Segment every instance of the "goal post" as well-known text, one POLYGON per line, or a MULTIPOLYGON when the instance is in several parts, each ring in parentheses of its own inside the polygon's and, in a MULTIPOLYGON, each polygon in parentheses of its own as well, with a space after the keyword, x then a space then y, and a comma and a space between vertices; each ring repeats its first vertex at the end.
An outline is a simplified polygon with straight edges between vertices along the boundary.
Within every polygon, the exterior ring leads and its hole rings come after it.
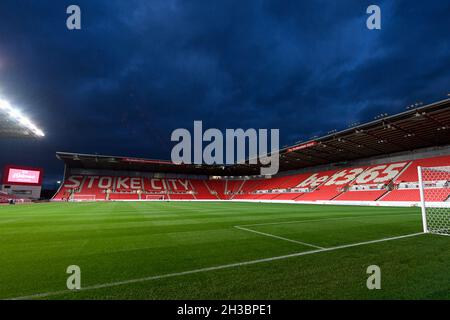
POLYGON ((149 195, 148 194, 145 196, 145 200, 166 200, 166 199, 165 195, 161 194, 149 195))
POLYGON ((86 201, 96 201, 96 195, 87 195, 77 194, 73 194, 71 198, 71 201, 77 202, 86 201))
POLYGON ((430 233, 450 236, 450 166, 436 167, 422 167, 418 166, 418 179, 420 198, 420 202, 422 214, 423 231, 426 233, 430 233))

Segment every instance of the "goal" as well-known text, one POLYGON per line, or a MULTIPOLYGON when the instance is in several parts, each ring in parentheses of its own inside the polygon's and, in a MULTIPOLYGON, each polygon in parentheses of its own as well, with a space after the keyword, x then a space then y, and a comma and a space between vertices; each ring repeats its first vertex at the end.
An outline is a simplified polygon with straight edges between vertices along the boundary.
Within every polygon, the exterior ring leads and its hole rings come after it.
POLYGON ((146 195, 146 200, 165 200, 167 196, 159 194, 154 194, 156 195, 146 195))
POLYGON ((445 166, 443 167, 418 167, 419 186, 421 203, 423 227, 424 232, 443 235, 450 235, 450 166, 445 166))
POLYGON ((71 198, 71 201, 79 202, 84 201, 96 201, 96 196, 94 195, 89 195, 73 194, 71 198))

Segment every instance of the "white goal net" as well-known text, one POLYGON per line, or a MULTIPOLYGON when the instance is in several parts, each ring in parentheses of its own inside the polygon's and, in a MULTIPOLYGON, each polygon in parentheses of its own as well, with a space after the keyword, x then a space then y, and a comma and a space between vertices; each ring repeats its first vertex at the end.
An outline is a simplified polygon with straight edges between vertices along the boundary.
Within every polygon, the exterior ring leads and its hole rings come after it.
POLYGON ((80 202, 81 201, 96 201, 96 196, 94 195, 89 195, 73 194, 71 198, 72 201, 80 202))
POLYGON ((445 235, 450 235, 450 166, 446 166, 442 167, 418 167, 420 195, 421 199, 422 216, 424 232, 445 235))
POLYGON ((145 199, 148 200, 165 200, 165 195, 158 194, 156 195, 146 195, 145 199))

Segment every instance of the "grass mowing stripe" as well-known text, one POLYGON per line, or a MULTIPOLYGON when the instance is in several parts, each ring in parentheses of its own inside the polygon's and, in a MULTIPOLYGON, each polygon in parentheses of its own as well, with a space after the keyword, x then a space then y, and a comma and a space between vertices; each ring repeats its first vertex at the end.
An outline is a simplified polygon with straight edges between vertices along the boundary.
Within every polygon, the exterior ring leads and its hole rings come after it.
MULTIPOLYGON (((230 264, 180 272, 134 279, 108 283, 83 287, 78 291, 82 291, 106 288, 129 284, 149 281, 192 274, 225 269, 273 261, 291 258, 319 253, 332 251, 354 247, 371 244, 395 240, 412 237, 425 234, 422 232, 420 233, 416 233, 393 237, 356 243, 327 248, 320 249, 292 254, 261 259, 230 264)), ((39 298, 43 298, 73 292, 69 290, 61 290, 57 291, 37 294, 6 299, 9 300, 25 300, 39 298)))

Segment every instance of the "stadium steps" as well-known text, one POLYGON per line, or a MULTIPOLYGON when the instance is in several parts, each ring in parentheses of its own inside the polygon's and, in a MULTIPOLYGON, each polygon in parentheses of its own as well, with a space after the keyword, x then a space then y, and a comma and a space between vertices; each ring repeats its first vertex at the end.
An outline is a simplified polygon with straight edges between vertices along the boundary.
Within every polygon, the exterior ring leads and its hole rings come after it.
POLYGON ((386 192, 375 201, 383 201, 383 200, 389 193, 393 191, 394 190, 386 190, 386 192))
POLYGON ((386 194, 390 191, 386 189, 385 192, 376 199, 374 200, 377 201, 378 201, 386 195, 386 194))
POLYGON ((202 180, 203 184, 204 184, 211 195, 215 196, 216 199, 220 200, 220 198, 219 198, 217 193, 213 193, 206 180, 202 180))
POLYGON ((245 182, 248 180, 242 180, 242 182, 240 186, 237 191, 237 193, 233 195, 232 199, 241 192, 245 184, 245 182))
POLYGON ((334 200, 340 196, 341 195, 345 193, 345 191, 343 191, 341 192, 335 196, 330 199, 330 200, 334 200))
POLYGON ((191 187, 195 194, 196 199, 200 199, 211 200, 217 199, 215 195, 211 194, 211 192, 207 187, 203 180, 190 180, 191 183, 191 187))
POLYGON ((247 180, 242 180, 239 185, 235 192, 233 192, 232 196, 231 194, 230 200, 233 200, 237 194, 238 196, 240 192, 241 192, 242 188, 246 181, 247 180))

